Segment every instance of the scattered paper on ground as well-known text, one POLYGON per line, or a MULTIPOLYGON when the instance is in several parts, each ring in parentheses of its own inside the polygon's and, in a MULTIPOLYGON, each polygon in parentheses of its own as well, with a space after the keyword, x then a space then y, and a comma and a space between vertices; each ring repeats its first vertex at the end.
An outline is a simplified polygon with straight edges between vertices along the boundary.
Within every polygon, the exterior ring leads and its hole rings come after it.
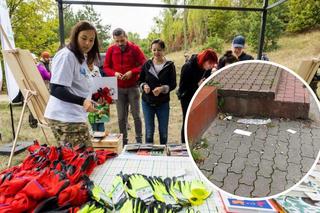
POLYGON ((224 120, 232 120, 232 116, 228 116, 223 119, 224 120))
POLYGON ((296 131, 291 129, 287 129, 287 133, 288 132, 292 134, 295 134, 296 132, 296 131))
POLYGON ((246 124, 262 125, 265 125, 269 123, 271 123, 271 119, 240 119, 236 122, 246 124))
POLYGON ((234 131, 234 133, 247 136, 251 136, 252 132, 247 131, 243 130, 237 129, 234 131))

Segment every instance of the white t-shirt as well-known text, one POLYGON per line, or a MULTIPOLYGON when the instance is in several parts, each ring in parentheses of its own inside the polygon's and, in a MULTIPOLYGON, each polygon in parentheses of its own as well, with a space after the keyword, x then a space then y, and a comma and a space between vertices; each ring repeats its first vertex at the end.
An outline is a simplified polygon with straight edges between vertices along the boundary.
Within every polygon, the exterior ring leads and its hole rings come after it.
MULTIPOLYGON (((72 52, 66 47, 57 52, 53 59, 52 64, 52 75, 50 83, 66 86, 71 93, 84 98, 91 98, 91 93, 93 86, 93 81, 88 68, 85 60, 81 65, 78 61, 73 52, 72 52)), ((87 121, 87 114, 82 106, 63 101, 53 96, 50 96, 45 112, 44 116, 47 118, 64 122, 74 122, 78 123, 87 121)))

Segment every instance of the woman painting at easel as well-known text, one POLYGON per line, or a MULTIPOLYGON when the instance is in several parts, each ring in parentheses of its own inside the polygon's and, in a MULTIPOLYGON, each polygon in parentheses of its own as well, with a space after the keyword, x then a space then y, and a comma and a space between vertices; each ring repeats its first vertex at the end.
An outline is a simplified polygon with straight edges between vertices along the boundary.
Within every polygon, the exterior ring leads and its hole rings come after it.
POLYGON ((211 71, 216 66, 218 59, 217 55, 212 49, 208 49, 196 54, 192 55, 190 59, 184 64, 181 70, 181 74, 178 92, 178 98, 180 99, 183 115, 183 124, 181 132, 181 139, 182 143, 185 143, 184 132, 184 122, 188 106, 194 94, 198 88, 205 79, 211 75, 211 71))
POLYGON ((99 53, 97 33, 95 27, 87 21, 81 21, 75 25, 71 33, 70 43, 58 52, 53 59, 52 68, 52 75, 50 83, 51 94, 46 108, 45 115, 57 141, 63 144, 65 143, 69 143, 73 146, 83 143, 87 146, 91 146, 89 130, 87 123, 87 112, 95 112, 96 110, 91 100, 90 100, 93 83, 92 78, 87 67, 87 63, 91 63, 97 58, 99 53))

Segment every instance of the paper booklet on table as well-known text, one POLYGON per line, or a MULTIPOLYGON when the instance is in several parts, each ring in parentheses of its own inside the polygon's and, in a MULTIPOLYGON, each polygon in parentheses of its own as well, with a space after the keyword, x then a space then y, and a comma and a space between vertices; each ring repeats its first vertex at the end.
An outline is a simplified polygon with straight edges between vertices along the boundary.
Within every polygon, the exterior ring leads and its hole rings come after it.
POLYGON ((108 133, 110 134, 103 132, 93 132, 93 138, 101 139, 105 142, 115 141, 119 140, 119 139, 121 136, 121 134, 115 133, 108 133))
POLYGON ((220 195, 226 212, 229 213, 233 212, 240 213, 257 213, 255 212, 264 213, 277 213, 278 211, 272 204, 269 200, 260 200, 256 201, 248 200, 241 200, 230 197, 227 196, 219 192, 220 195))
POLYGON ((124 153, 134 154, 139 155, 161 156, 165 155, 166 146, 164 145, 143 144, 142 144, 127 144, 124 149, 124 153))
POLYGON ((105 137, 104 137, 103 141, 105 141, 105 142, 118 140, 121 136, 121 134, 114 133, 110 133, 105 137))
POLYGON ((186 145, 187 144, 167 144, 167 146, 168 150, 173 151, 185 151, 187 150, 186 145))
POLYGON ((103 132, 94 131, 92 134, 93 138, 97 138, 100 139, 105 137, 107 135, 105 134, 107 133, 103 132))
POLYGON ((187 149, 185 144, 167 144, 167 151, 168 155, 173 156, 188 156, 188 154, 187 149))

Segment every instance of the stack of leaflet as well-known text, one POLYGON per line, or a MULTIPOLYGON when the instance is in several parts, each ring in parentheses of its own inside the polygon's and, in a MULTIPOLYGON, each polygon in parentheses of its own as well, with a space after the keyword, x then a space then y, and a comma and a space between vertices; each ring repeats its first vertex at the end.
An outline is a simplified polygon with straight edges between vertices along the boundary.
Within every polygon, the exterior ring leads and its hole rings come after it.
POLYGON ((123 154, 127 154, 131 155, 131 154, 135 155, 146 156, 165 156, 166 154, 166 146, 164 145, 145 144, 129 144, 124 147, 124 151, 123 154))
POLYGON ((170 156, 178 156, 187 157, 189 156, 187 150, 186 144, 167 144, 167 154, 170 156))

